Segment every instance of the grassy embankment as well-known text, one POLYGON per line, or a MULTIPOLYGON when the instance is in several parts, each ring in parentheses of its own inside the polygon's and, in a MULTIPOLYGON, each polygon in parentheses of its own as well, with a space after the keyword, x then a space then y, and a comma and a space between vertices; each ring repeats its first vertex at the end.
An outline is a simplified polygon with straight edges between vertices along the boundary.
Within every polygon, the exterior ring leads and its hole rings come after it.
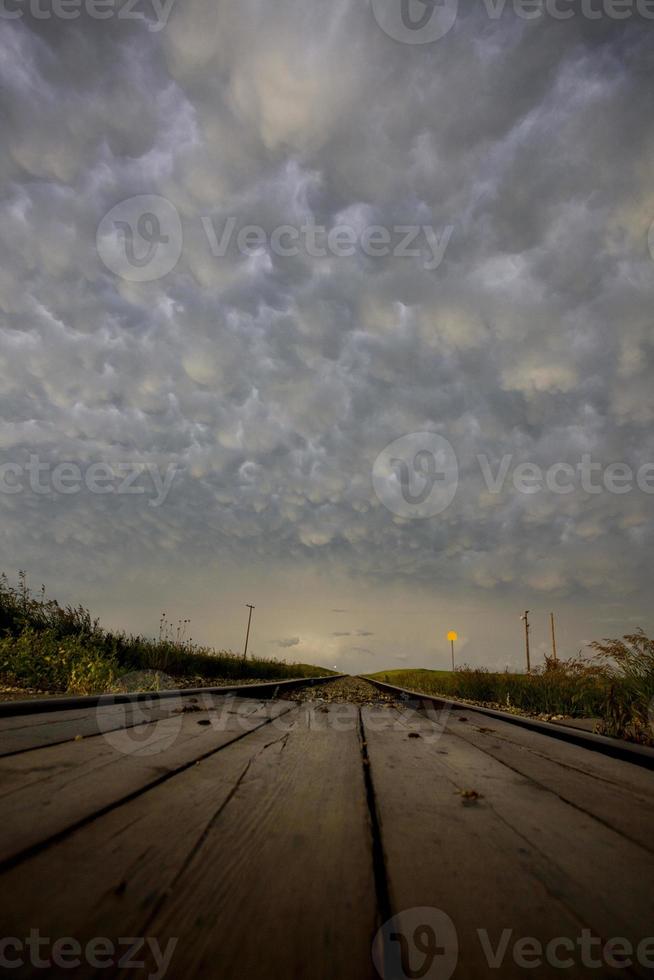
MULTIPOLYGON (((180 680, 199 679, 197 684, 255 678, 263 680, 330 675, 335 671, 311 665, 256 658, 244 659, 238 655, 197 645, 185 637, 186 619, 173 628, 162 615, 159 639, 154 639, 106 630, 82 607, 61 607, 54 599, 46 599, 43 589, 36 597, 28 588, 25 575, 20 573, 18 586, 12 586, 5 575, 0 576, 0 683, 3 687, 43 692, 94 693, 117 689, 124 675, 139 671, 162 672, 180 680)), ((152 685, 152 675, 143 679, 146 686, 152 685)))
POLYGON ((416 669, 383 671, 370 676, 405 688, 493 705, 503 709, 517 710, 531 714, 562 715, 573 717, 592 717, 600 719, 597 730, 605 734, 650 744, 654 743, 654 642, 640 630, 619 639, 609 639, 591 644, 594 654, 592 658, 563 661, 547 661, 545 668, 529 674, 493 673, 481 668, 464 667, 453 672, 416 669))

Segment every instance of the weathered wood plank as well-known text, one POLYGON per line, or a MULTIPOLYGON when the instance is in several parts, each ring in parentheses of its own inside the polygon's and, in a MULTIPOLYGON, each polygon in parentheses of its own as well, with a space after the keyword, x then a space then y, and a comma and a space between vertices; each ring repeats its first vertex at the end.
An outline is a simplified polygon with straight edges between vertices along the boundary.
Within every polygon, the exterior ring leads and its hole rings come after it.
MULTIPOLYGON (((451 918, 459 939, 459 966, 455 977, 477 978, 497 972, 490 969, 478 930, 484 930, 493 949, 497 946, 505 929, 511 929, 511 940, 534 936, 545 944, 559 936, 575 941, 586 927, 605 939, 627 935, 638 941, 652 933, 653 907, 648 887, 654 867, 648 853, 532 781, 521 776, 448 730, 432 741, 433 725, 412 713, 395 726, 391 715, 385 722, 370 709, 363 709, 363 721, 385 856, 391 906, 394 912, 425 906, 438 908, 451 918), (461 791, 472 789, 483 795, 477 802, 466 805, 461 791), (616 882, 615 868, 620 867, 620 882, 616 882)), ((514 961, 510 945, 498 976, 524 977, 525 968, 514 961)), ((575 965, 566 971, 566 976, 587 976, 587 969, 576 955, 575 965)), ((613 972, 609 964, 603 968, 602 976, 625 975, 624 969, 613 972)))
MULTIPOLYGON (((73 936, 84 946, 97 935, 111 937, 114 942, 121 936, 138 936, 156 906, 169 892, 181 868, 186 865, 210 825, 227 801, 252 758, 281 736, 297 713, 295 706, 273 724, 263 726, 198 763, 101 816, 0 874, 0 917, 5 935, 27 936, 31 927, 50 937, 73 936)), ((164 947, 170 937, 160 938, 164 947)))
MULTIPOLYGON (((168 977, 211 977, 227 980, 255 977, 259 980, 367 980, 374 976, 369 947, 377 922, 368 813, 357 725, 329 727, 331 708, 323 714, 319 731, 309 726, 306 714, 293 705, 290 714, 235 743, 88 824, 5 872, 0 881, 0 913, 6 935, 24 935, 32 925, 48 936, 73 935, 83 944, 95 936, 155 936, 163 948, 172 937, 178 939, 168 977)), ((74 976, 92 976, 94 971, 81 968, 74 976)))
POLYGON ((353 711, 351 723, 345 724, 340 706, 329 706, 318 731, 309 726, 303 711, 293 729, 254 759, 229 803, 207 833, 203 845, 185 867, 167 901, 147 925, 153 935, 180 935, 175 966, 184 977, 216 976, 226 980, 256 977, 260 980, 334 980, 364 980, 374 975, 369 944, 377 921, 368 812, 359 737, 353 711))
MULTIPOLYGON (((96 936, 151 936, 164 948, 172 937, 178 940, 168 976, 315 980, 371 978, 370 941, 376 925, 376 897, 362 761, 353 708, 345 725, 342 704, 313 715, 313 729, 303 708, 283 703, 289 715, 205 755, 218 737, 239 738, 245 726, 235 717, 220 732, 208 725, 209 715, 195 712, 159 720, 153 725, 8 757, 0 761, 0 813, 14 809, 13 828, 37 818, 45 842, 65 814, 67 834, 9 867, 0 880, 0 915, 5 935, 26 935, 36 926, 44 936, 73 936, 83 944, 96 936), (89 788, 96 805, 75 830, 69 814, 78 813, 89 788), (160 748, 157 754, 121 753, 111 740, 126 738, 125 749, 160 748)), ((446 732, 434 742, 432 722, 412 712, 363 710, 366 745, 379 816, 392 910, 429 906, 442 909, 455 923, 461 948, 455 980, 524 977, 526 968, 512 959, 512 942, 522 937, 579 939, 584 928, 605 939, 623 935, 635 942, 654 931, 649 882, 654 879, 654 859, 613 821, 594 816, 598 808, 640 806, 651 814, 649 774, 613 760, 592 757, 593 776, 583 771, 584 750, 554 742, 509 726, 452 718, 446 732), (486 930, 492 948, 511 930, 510 943, 500 969, 490 970, 477 929, 486 930), (458 792, 470 787, 484 794, 477 803, 465 807, 458 792)), ((562 971, 567 977, 651 975, 651 970, 589 970, 576 953, 575 966, 562 971)), ((269 703, 251 702, 246 726, 258 724, 269 703)), ((92 976, 96 969, 82 967, 74 976, 92 976)), ((546 967, 533 975, 560 975, 546 967)))
POLYGON ((194 697, 187 698, 183 697, 103 706, 81 710, 60 711, 32 716, 19 716, 0 719, 0 757, 73 740, 79 736, 86 738, 110 731, 126 728, 172 716, 179 711, 180 706, 195 703, 208 710, 216 703, 209 694, 200 698, 194 697))
POLYGON ((653 853, 652 818, 654 811, 654 773, 632 764, 608 757, 497 721, 484 719, 470 712, 453 712, 448 720, 448 730, 526 777, 555 793, 570 804, 578 807, 653 853))
POLYGON ((504 721, 486 717, 473 711, 456 709, 451 712, 452 718, 466 717, 475 727, 495 729, 505 739, 541 754, 545 753, 548 758, 579 769, 595 778, 630 789, 637 793, 643 793, 654 801, 654 775, 650 769, 597 752, 589 750, 584 747, 536 732, 504 721))
POLYGON ((235 698, 224 701, 215 712, 186 712, 148 724, 108 732, 104 736, 65 743, 0 759, 0 810, 4 832, 0 840, 0 862, 4 862, 64 831, 98 812, 155 783, 291 708, 288 702, 265 702, 235 698))

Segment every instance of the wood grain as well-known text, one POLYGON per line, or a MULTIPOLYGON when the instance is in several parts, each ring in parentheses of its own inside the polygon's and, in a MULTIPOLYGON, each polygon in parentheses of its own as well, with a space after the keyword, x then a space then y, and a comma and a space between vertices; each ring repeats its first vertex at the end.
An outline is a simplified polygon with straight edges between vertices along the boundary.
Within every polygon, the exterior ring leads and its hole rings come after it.
POLYGON ((289 709, 288 702, 252 701, 237 698, 224 702, 219 711, 183 713, 126 730, 109 731, 105 736, 68 742, 0 759, 0 805, 3 817, 3 833, 0 839, 0 861, 5 862, 63 832, 86 819, 164 779, 289 709))
MULTIPOLYGON (((540 785, 524 777, 447 729, 436 739, 434 725, 411 712, 395 724, 390 716, 383 725, 370 709, 363 709, 363 720, 384 849, 390 899, 394 912, 425 906, 437 907, 450 917, 459 935, 460 955, 456 977, 479 977, 491 973, 477 930, 486 930, 495 947, 506 928, 514 938, 532 936, 546 943, 556 937, 577 938, 586 927, 599 937, 632 936, 636 941, 652 934, 653 908, 648 883, 654 870, 649 853, 540 785), (482 795, 468 806, 462 793, 472 790, 482 795)), ((502 977, 524 977, 524 968, 513 962, 510 951, 500 970, 502 977)), ((565 976, 586 976, 586 969, 578 963, 565 976)), ((607 966, 601 976, 614 976, 607 966)))

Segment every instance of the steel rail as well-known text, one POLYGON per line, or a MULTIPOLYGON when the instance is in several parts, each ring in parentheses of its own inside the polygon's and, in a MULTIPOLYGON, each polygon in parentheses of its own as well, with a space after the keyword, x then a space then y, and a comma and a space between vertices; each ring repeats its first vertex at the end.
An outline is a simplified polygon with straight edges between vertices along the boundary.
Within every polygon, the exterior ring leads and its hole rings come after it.
POLYGON ((119 704, 166 699, 171 697, 184 698, 205 694, 224 695, 244 695, 263 698, 274 697, 278 690, 288 690, 303 686, 323 683, 341 678, 346 675, 333 674, 323 677, 299 678, 250 684, 151 691, 83 696, 40 698, 0 702, 0 718, 115 705, 119 704))
POLYGON ((368 681, 379 689, 396 695, 402 700, 419 700, 468 712, 474 712, 566 742, 650 769, 654 769, 654 748, 624 741, 619 739, 583 731, 560 723, 553 723, 514 714, 496 709, 454 700, 440 695, 432 695, 424 692, 402 688, 364 675, 358 675, 360 679, 368 681))

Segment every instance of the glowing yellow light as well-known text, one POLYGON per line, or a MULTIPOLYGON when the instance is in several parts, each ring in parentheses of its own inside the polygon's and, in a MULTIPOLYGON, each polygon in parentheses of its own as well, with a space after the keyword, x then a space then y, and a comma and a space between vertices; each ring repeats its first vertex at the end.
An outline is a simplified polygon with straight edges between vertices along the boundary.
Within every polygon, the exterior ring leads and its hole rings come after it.
POLYGON ((458 635, 456 631, 450 630, 447 635, 447 639, 450 641, 455 641, 458 639, 458 635))

